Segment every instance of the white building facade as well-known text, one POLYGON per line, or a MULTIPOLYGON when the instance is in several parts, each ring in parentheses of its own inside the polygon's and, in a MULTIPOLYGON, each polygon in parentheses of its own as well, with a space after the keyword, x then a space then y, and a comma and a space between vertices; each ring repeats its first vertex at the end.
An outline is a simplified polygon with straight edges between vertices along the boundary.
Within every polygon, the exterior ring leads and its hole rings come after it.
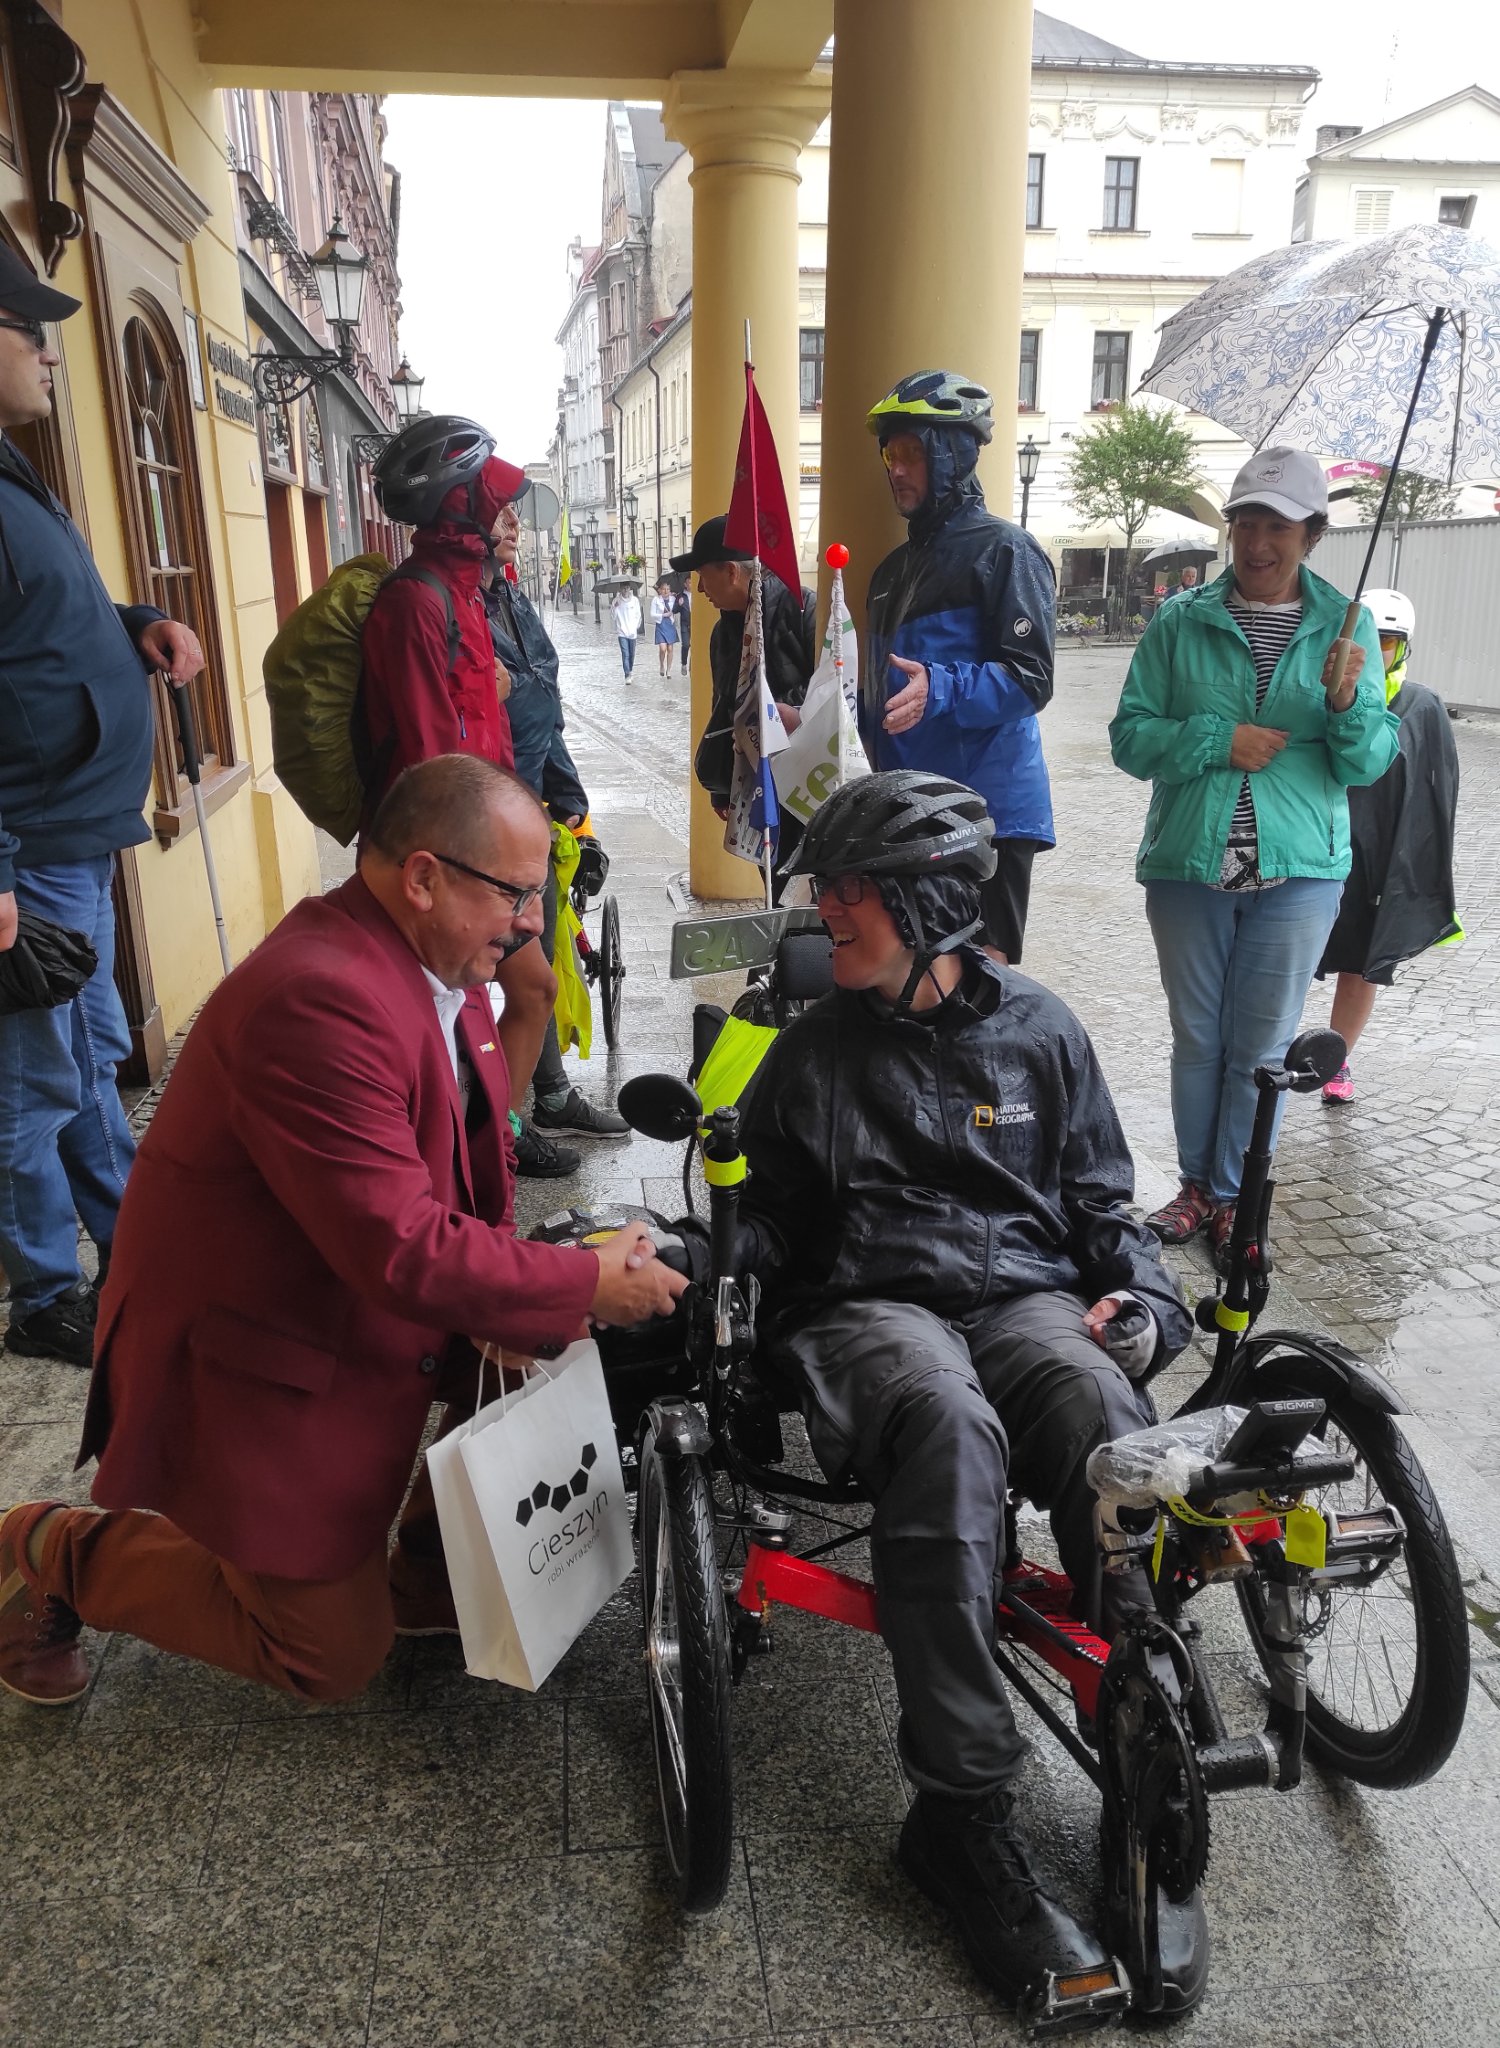
POLYGON ((1346 128, 1321 128, 1296 194, 1293 240, 1316 241, 1365 237, 1417 224, 1445 224, 1473 230, 1493 243, 1500 240, 1500 97, 1473 86, 1369 131, 1346 128))

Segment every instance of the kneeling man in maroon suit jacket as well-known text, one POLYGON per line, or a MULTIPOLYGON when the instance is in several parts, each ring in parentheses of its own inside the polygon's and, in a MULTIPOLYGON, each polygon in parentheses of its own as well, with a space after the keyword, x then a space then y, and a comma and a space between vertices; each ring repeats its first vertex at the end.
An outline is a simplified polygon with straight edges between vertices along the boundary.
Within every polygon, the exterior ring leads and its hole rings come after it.
POLYGON ((472 756, 443 756, 409 769, 387 795, 366 836, 356 877, 324 898, 304 900, 216 991, 191 1029, 130 1176, 98 1318, 93 1379, 80 1459, 99 1457, 92 1495, 105 1513, 32 1502, 0 1521, 0 1685, 39 1704, 63 1704, 88 1688, 79 1625, 124 1632, 314 1700, 358 1692, 385 1660, 396 1627, 426 1633, 455 1626, 425 1467, 405 1511, 394 1559, 387 1548, 433 1398, 450 1401, 449 1423, 474 1410, 477 1340, 528 1353, 573 1339, 587 1315, 622 1324, 669 1311, 684 1286, 636 1225, 596 1252, 518 1242, 513 1229, 507 1074, 484 988, 500 959, 540 933, 550 840, 542 804, 511 772, 472 756))

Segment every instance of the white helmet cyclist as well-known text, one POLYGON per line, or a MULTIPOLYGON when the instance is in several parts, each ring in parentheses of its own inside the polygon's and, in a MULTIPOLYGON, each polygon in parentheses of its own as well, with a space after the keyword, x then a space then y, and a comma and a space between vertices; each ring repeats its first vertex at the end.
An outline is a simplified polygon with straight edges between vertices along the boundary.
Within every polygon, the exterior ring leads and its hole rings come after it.
POLYGON ((1405 672, 1415 628, 1415 611, 1411 601, 1394 588, 1363 592, 1363 602, 1371 612, 1380 640, 1386 680, 1387 702, 1400 692, 1405 680, 1405 672))

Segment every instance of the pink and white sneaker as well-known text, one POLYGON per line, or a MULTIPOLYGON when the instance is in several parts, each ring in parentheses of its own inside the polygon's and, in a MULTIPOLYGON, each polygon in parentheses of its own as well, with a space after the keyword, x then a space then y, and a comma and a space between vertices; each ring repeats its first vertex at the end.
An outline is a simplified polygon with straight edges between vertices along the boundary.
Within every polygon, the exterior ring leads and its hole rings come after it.
POLYGON ((1354 1100, 1354 1086, 1349 1065, 1346 1061, 1334 1077, 1323 1086, 1322 1093, 1323 1101, 1328 1104, 1348 1104, 1354 1100))

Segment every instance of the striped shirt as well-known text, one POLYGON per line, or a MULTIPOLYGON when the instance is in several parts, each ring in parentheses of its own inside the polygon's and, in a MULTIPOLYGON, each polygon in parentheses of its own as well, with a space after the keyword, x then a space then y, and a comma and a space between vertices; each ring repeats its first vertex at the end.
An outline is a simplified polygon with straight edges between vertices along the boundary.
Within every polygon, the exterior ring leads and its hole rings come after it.
MULTIPOLYGON (((1269 604, 1244 599, 1236 588, 1225 606, 1249 642, 1256 673, 1256 713, 1260 712, 1276 668, 1300 625, 1302 610, 1301 598, 1287 603, 1269 604)), ((1258 864, 1258 833, 1250 773, 1243 776, 1225 849, 1218 887, 1228 890, 1274 886, 1283 878, 1262 879, 1258 864)))

